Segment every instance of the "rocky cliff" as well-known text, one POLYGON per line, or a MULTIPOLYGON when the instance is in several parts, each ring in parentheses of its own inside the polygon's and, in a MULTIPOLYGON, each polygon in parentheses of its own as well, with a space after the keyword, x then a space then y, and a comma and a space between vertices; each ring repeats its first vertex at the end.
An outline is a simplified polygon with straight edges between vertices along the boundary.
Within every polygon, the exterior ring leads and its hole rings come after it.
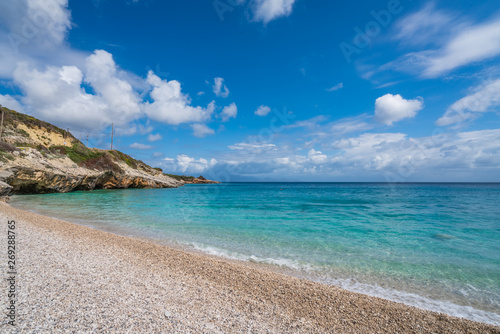
MULTIPOLYGON (((0 196, 15 194, 29 194, 67 192, 79 190, 130 188, 163 188, 178 187, 191 182, 184 180, 180 176, 164 174, 161 169, 151 167, 117 150, 101 150, 88 148, 70 133, 55 126, 32 117, 2 107, 4 111, 4 126, 0 144, 0 196)), ((192 177, 193 181, 200 179, 192 177)))

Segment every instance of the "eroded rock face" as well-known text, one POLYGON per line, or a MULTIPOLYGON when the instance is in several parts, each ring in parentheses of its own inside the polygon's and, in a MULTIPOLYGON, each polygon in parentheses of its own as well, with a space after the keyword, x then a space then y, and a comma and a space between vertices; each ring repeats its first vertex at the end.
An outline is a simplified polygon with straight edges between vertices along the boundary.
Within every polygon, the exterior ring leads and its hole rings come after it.
POLYGON ((4 182, 0 181, 0 197, 6 196, 12 191, 13 187, 8 184, 4 182))
POLYGON ((22 194, 45 193, 68 192, 74 189, 77 185, 79 181, 78 178, 62 174, 58 174, 42 170, 35 170, 27 168, 17 168, 12 171, 12 175, 5 181, 12 186, 12 192, 22 194))
POLYGON ((20 167, 9 169, 9 176, 2 183, 0 180, 0 196, 4 196, 10 194, 30 194, 63 193, 70 192, 76 190, 111 189, 140 188, 169 188, 181 186, 183 184, 176 181, 153 176, 149 177, 136 176, 108 171, 92 175, 74 175, 20 167))

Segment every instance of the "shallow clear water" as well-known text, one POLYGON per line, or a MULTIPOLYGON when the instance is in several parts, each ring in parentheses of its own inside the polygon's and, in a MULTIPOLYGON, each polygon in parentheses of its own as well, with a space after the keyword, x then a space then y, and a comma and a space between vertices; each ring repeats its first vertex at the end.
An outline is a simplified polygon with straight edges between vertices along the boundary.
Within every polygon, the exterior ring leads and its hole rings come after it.
POLYGON ((14 196, 10 202, 13 206, 106 230, 180 243, 216 255, 289 267, 301 275, 311 279, 445 313, 500 325, 500 184, 409 184, 285 183, 231 183, 219 185, 190 185, 177 189, 115 190, 43 195, 14 196))

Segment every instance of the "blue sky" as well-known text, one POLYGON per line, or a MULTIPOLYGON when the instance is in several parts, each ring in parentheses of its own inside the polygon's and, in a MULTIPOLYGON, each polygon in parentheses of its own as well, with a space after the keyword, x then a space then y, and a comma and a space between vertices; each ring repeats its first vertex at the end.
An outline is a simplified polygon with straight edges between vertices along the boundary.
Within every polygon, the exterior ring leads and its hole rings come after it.
POLYGON ((207 1, 111 0, 21 0, 0 3, 0 104, 67 128, 84 141, 88 133, 90 147, 109 148, 111 122, 115 124, 115 147, 166 172, 197 175, 229 181, 500 181, 500 11, 495 1, 396 1, 226 0, 207 1))

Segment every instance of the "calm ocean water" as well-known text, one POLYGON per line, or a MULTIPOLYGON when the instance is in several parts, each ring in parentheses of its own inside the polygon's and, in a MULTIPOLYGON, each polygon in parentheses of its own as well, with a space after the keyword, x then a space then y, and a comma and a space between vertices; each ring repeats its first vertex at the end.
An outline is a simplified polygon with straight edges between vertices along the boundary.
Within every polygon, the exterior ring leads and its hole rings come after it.
POLYGON ((248 261, 255 261, 289 268, 299 276, 428 309, 489 323, 500 325, 500 184, 424 184, 316 183, 231 183, 219 185, 189 185, 178 189, 124 190, 81 192, 62 194, 15 196, 10 200, 13 206, 105 230, 182 244, 211 254, 248 261))

